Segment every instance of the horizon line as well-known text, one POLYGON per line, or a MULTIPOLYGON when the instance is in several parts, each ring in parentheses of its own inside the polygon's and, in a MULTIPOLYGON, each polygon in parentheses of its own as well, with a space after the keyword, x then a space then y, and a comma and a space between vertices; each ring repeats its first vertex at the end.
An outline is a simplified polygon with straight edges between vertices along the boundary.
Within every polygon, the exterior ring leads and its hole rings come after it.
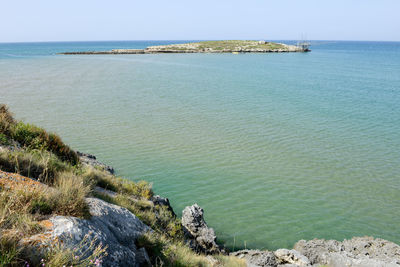
MULTIPOLYGON (((260 38, 256 39, 250 39, 247 38, 243 39, 142 39, 120 40, 115 39, 113 40, 68 40, 70 41, 65 40, 61 40, 39 41, 5 41, 7 42, 0 41, 0 44, 8 44, 29 43, 64 43, 87 42, 131 42, 138 41, 136 42, 143 41, 212 41, 235 40, 254 40, 277 41, 299 41, 299 39, 264 39, 260 38)), ((400 40, 359 40, 351 39, 353 40, 333 39, 307 39, 307 41, 314 42, 321 42, 319 41, 326 42, 400 42, 400 40)))

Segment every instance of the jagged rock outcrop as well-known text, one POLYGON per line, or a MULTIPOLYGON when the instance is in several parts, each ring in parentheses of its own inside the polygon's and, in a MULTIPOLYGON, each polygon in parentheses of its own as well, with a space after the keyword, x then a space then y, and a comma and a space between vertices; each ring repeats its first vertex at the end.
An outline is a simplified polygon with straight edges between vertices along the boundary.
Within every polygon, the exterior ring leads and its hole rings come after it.
POLYGON ((88 203, 92 217, 87 220, 73 217, 59 216, 52 217, 44 224, 47 228, 46 232, 37 236, 33 236, 23 242, 37 244, 39 240, 43 244, 48 244, 55 240, 61 241, 64 246, 71 248, 76 248, 82 245, 84 238, 87 243, 94 242, 96 246, 100 244, 107 249, 107 256, 103 257, 102 266, 142 266, 150 263, 149 258, 144 248, 138 249, 135 244, 137 238, 151 229, 140 221, 136 216, 126 209, 106 202, 96 198, 87 198, 88 203))
POLYGON ((158 195, 154 195, 151 200, 155 206, 156 205, 162 206, 164 207, 169 211, 176 217, 176 215, 171 205, 170 204, 169 199, 167 198, 162 197, 158 195))
POLYGON ((183 211, 182 216, 182 225, 185 232, 185 236, 188 243, 190 247, 194 250, 198 252, 202 252, 208 254, 213 254, 223 252, 217 244, 216 241, 216 237, 215 233, 213 229, 208 227, 204 219, 204 212, 202 208, 198 204, 194 204, 194 205, 186 207, 183 211))
POLYGON ((334 240, 330 240, 316 239, 307 241, 303 240, 298 241, 295 245, 294 248, 309 258, 312 264, 325 264, 334 267, 348 266, 357 267, 400 266, 400 246, 392 242, 378 238, 374 239, 373 237, 355 237, 351 239, 341 242, 334 240))
POLYGON ((80 160, 83 164, 88 165, 94 167, 100 168, 110 173, 110 174, 114 174, 115 171, 114 168, 98 161, 96 157, 96 156, 86 153, 84 153, 77 151, 78 157, 79 155, 80 160))

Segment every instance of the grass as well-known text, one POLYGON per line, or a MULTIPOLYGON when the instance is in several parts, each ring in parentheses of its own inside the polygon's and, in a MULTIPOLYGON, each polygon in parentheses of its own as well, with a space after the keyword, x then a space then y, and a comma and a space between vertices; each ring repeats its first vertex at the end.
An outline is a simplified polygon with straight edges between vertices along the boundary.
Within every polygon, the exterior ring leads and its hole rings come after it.
POLYGON ((152 185, 145 181, 140 181, 136 183, 132 181, 125 179, 116 177, 102 170, 94 168, 85 168, 82 175, 84 179, 89 181, 93 183, 98 186, 108 190, 126 195, 136 198, 143 199, 149 199, 153 196, 152 185))
POLYGON ((232 256, 220 255, 214 255, 212 261, 203 255, 194 253, 189 247, 185 245, 183 241, 172 241, 164 236, 157 233, 147 233, 138 239, 136 243, 139 248, 144 247, 152 260, 152 266, 169 266, 182 267, 187 266, 191 267, 214 266, 244 267, 247 266, 245 261, 232 256))
POLYGON ((206 257, 196 254, 181 242, 170 242, 168 239, 161 235, 153 233, 148 233, 137 239, 137 245, 139 248, 144 247, 152 260, 152 266, 175 266, 177 267, 182 266, 211 266, 210 262, 208 261, 206 257))
POLYGON ((61 215, 88 218, 90 217, 89 209, 85 200, 86 196, 88 196, 91 192, 91 184, 87 183, 80 177, 70 172, 65 172, 58 175, 57 180, 55 186, 56 191, 50 196, 50 200, 53 206, 53 213, 61 215))
POLYGON ((82 267, 93 266, 101 266, 102 258, 107 255, 106 248, 100 245, 96 245, 96 240, 88 241, 88 237, 86 235, 78 246, 72 249, 64 247, 61 243, 57 243, 51 247, 44 257, 41 261, 41 264, 44 266, 54 267, 67 266, 82 267))
POLYGON ((73 170, 74 168, 70 165, 62 161, 57 157, 53 154, 47 151, 39 150, 28 150, 24 149, 19 151, 6 151, 0 152, 0 169, 4 171, 10 172, 14 172, 37 180, 50 185, 54 183, 57 173, 68 170, 73 170))
POLYGON ((24 262, 19 258, 20 250, 18 249, 17 242, 15 239, 4 236, 0 236, 0 267, 15 266, 19 265, 20 264, 24 262))

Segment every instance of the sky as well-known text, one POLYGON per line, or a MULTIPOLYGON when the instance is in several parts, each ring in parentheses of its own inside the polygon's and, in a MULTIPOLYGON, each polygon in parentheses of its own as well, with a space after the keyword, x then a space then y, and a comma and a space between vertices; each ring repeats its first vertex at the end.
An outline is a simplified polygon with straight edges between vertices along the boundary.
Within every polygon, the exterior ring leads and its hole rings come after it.
POLYGON ((251 0, 205 0, 201 1, 155 0, 150 1, 118 0, 0 0, 0 42, 76 41, 117 40, 208 40, 231 39, 280 40, 297 40, 305 38, 309 40, 359 40, 382 41, 400 41, 400 0, 251 0))

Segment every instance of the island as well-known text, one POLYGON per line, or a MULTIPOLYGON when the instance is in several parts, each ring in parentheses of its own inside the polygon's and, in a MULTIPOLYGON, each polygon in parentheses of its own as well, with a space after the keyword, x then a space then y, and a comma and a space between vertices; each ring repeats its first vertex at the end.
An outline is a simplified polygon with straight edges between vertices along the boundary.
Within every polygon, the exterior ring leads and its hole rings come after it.
POLYGON ((290 45, 279 43, 263 41, 245 40, 226 40, 222 41, 207 41, 195 42, 180 44, 175 44, 154 46, 150 46, 144 49, 114 49, 107 51, 86 51, 64 52, 58 54, 68 55, 111 54, 147 54, 170 53, 232 53, 236 54, 241 53, 271 53, 294 52, 307 52, 311 51, 309 48, 309 44, 304 42, 296 45, 290 45))

